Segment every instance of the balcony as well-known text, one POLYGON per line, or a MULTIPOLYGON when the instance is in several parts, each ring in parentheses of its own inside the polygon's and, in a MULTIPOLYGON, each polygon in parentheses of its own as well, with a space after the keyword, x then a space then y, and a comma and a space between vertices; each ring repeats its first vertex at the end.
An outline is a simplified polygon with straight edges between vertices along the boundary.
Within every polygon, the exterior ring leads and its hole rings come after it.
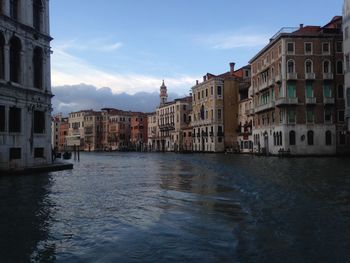
POLYGON ((293 72, 294 73, 287 73, 287 80, 297 80, 298 78, 298 77, 297 73, 293 72))
POLYGON ((334 104, 335 102, 335 98, 333 97, 324 97, 323 102, 324 100, 324 104, 334 104))
POLYGON ((250 115, 254 115, 254 109, 247 109, 245 112, 245 114, 249 116, 250 115))
POLYGON ((276 101, 276 106, 293 105, 297 105, 298 103, 298 99, 297 97, 293 98, 281 97, 283 98, 278 98, 276 101))
POLYGON ((277 83, 281 83, 282 79, 282 78, 280 74, 277 74, 275 77, 275 82, 277 83))
POLYGON ((316 101, 316 97, 307 97, 306 100, 306 104, 312 105, 316 104, 317 100, 316 101))
POLYGON ((268 82, 268 86, 270 87, 274 87, 275 83, 275 80, 274 79, 270 79, 268 82))
POLYGON ((271 109, 273 109, 275 107, 275 103, 276 102, 272 101, 268 103, 263 105, 258 106, 255 111, 256 113, 264 111, 271 109))
POLYGON ((305 80, 315 80, 316 78, 315 73, 305 73, 305 80))
POLYGON ((326 80, 333 80, 334 76, 333 77, 333 73, 323 73, 323 79, 326 80))
POLYGON ((259 91, 262 91, 268 88, 269 87, 268 82, 263 82, 259 87, 259 91))

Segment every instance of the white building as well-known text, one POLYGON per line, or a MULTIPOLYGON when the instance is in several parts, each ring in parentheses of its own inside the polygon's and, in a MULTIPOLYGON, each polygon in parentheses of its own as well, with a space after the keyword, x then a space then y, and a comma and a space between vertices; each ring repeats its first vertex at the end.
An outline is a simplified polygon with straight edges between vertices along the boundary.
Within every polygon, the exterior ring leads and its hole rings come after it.
POLYGON ((346 115, 348 127, 348 131, 350 131, 350 0, 344 0, 343 15, 343 22, 344 40, 343 44, 344 48, 345 62, 345 91, 346 97, 345 95, 346 103, 346 115))
POLYGON ((25 0, 19 1, 5 0, 0 2, 0 76, 0 169, 10 169, 30 167, 51 163, 51 101, 50 58, 51 51, 50 46, 49 17, 49 0, 25 0))

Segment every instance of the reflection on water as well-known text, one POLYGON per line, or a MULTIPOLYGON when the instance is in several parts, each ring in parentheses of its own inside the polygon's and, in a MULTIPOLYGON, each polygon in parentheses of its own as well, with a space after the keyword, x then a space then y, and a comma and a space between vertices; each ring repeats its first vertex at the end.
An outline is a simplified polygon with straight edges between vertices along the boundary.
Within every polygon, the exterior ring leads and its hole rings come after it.
POLYGON ((166 154, 110 153, 82 154, 81 162, 75 164, 75 170, 39 176, 9 177, 0 178, 0 231, 1 259, 10 262, 26 262, 30 261, 49 262, 269 262, 350 262, 350 159, 324 158, 284 159, 229 155, 188 155, 166 154))

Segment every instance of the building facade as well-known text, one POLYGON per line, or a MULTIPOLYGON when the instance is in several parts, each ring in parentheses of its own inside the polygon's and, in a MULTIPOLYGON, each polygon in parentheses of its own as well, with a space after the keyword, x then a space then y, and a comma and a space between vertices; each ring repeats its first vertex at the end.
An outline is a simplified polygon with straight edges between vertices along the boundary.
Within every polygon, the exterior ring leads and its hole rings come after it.
POLYGON ((254 96, 254 145, 255 151, 264 152, 270 154, 277 154, 285 151, 298 155, 318 155, 342 153, 346 150, 345 125, 344 114, 345 110, 344 93, 343 56, 343 41, 341 31, 342 17, 334 17, 332 21, 323 27, 311 26, 283 29, 270 39, 270 43, 253 58, 250 62, 252 66, 252 84, 254 96))
POLYGON ((51 52, 50 45, 51 40, 49 28, 49 0, 32 0, 14 1, 7 0, 1 1, 0 16, 0 87, 1 91, 0 96, 0 169, 11 169, 29 167, 51 163, 51 100, 50 57, 51 52))
POLYGON ((140 113, 133 113, 131 120, 130 137, 131 135, 131 144, 133 149, 139 151, 143 151, 147 150, 148 136, 148 118, 147 114, 139 112, 140 113))
POLYGON ((51 139, 52 149, 53 149, 58 152, 60 140, 60 129, 62 118, 62 114, 60 113, 52 117, 51 126, 51 139))
POLYGON ((59 134, 59 144, 58 151, 60 151, 61 152, 66 150, 67 148, 67 142, 66 137, 68 136, 69 128, 69 122, 68 118, 62 118, 60 123, 59 134))
POLYGON ((240 93, 238 115, 238 123, 239 121, 238 130, 239 134, 238 135, 238 141, 237 141, 239 148, 239 153, 253 153, 253 125, 254 117, 253 96, 252 87, 247 88, 248 85, 250 85, 250 81, 247 85, 240 85, 240 93))
POLYGON ((345 101, 346 109, 346 114, 347 128, 349 133, 350 131, 350 0, 344 0, 343 13, 343 41, 344 51, 345 73, 345 91, 344 89, 345 94, 345 98, 346 102, 345 101))
POLYGON ((66 146, 70 149, 76 148, 77 146, 80 150, 84 150, 85 140, 85 130, 84 126, 85 120, 85 115, 89 115, 93 113, 95 111, 91 110, 81 110, 83 111, 73 112, 69 114, 68 123, 69 127, 68 136, 66 136, 66 146))
POLYGON ((156 148, 157 144, 157 139, 159 136, 159 128, 157 118, 157 113, 156 112, 148 114, 148 151, 152 151, 151 152, 155 151, 159 151, 161 150, 156 148))
POLYGON ((87 114, 85 114, 84 119, 84 151, 98 151, 102 150, 102 116, 101 112, 90 112, 87 114))

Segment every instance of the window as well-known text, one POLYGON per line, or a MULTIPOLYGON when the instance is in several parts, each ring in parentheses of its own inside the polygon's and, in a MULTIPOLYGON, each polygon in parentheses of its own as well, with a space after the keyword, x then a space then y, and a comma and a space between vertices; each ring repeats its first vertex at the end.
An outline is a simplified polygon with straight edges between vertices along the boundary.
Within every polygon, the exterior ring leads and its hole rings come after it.
POLYGON ((325 136, 325 141, 326 145, 332 145, 332 136, 331 131, 326 131, 325 136))
POLYGON ((343 42, 339 41, 336 43, 336 52, 341 53, 343 52, 343 42))
POLYGON ((40 89, 44 88, 43 87, 43 53, 41 48, 37 47, 36 47, 34 51, 33 60, 33 73, 34 87, 40 89))
POLYGON ((21 148, 10 148, 9 151, 10 149, 9 154, 9 159, 12 160, 17 160, 21 159, 21 148))
POLYGON ((295 44, 291 42, 287 43, 287 50, 288 54, 294 54, 295 50, 295 44))
POLYGON ((333 97, 332 96, 332 94, 331 87, 329 85, 325 84, 323 88, 324 96, 324 97, 329 98, 333 97))
POLYGON ((34 0, 33 3, 33 25, 34 29, 38 30, 39 31, 41 30, 42 20, 42 16, 43 8, 42 1, 40 0, 34 0))
POLYGON ((291 109, 289 109, 288 112, 288 123, 294 124, 296 121, 296 114, 295 110, 291 109))
POLYGON ((345 120, 345 114, 344 110, 340 110, 339 112, 338 110, 338 122, 344 122, 345 120))
POLYGON ((211 88, 211 95, 213 95, 213 85, 211 88))
POLYGON ((208 97, 208 89, 205 90, 206 94, 206 97, 208 97))
POLYGON ((12 38, 10 41, 10 80, 13 82, 19 83, 20 82, 21 62, 21 43, 18 37, 12 37, 12 38))
POLYGON ((0 106, 0 132, 4 132, 5 130, 5 106, 0 106))
POLYGON ((306 113, 307 117, 307 123, 310 124, 310 123, 314 123, 314 110, 312 109, 307 109, 306 113))
POLYGON ((217 95, 220 96, 222 95, 222 87, 221 86, 217 86, 217 95))
POLYGON ((295 72, 295 68, 294 66, 295 64, 293 60, 289 60, 287 63, 287 69, 288 73, 293 73, 295 72))
POLYGON ((39 111, 34 111, 34 133, 42 134, 45 133, 45 112, 39 111))
POLYGON ((349 71, 350 71, 350 56, 348 53, 345 58, 346 62, 346 70, 349 71))
POLYGON ((347 107, 350 107, 350 87, 348 87, 346 91, 347 101, 347 107))
POLYGON ((44 148, 34 148, 34 158, 44 158, 44 148))
POLYGON ((296 88, 295 84, 292 84, 288 83, 287 88, 287 94, 289 98, 295 98, 296 96, 296 88))
POLYGON ((19 0, 10 0, 10 17, 16 20, 18 20, 19 14, 19 0))
POLYGON ((3 79, 5 78, 4 70, 5 68, 5 62, 4 58, 5 54, 4 56, 5 48, 4 50, 5 44, 5 40, 2 34, 0 34, 0 78, 3 79))
POLYGON ((349 27, 347 27, 349 26, 345 27, 344 31, 345 31, 344 35, 345 33, 345 39, 346 41, 349 37, 349 27))
POLYGON ((331 73, 331 66, 329 61, 327 60, 323 62, 323 73, 331 73))
POLYGON ((336 65, 337 67, 336 73, 339 75, 340 75, 344 74, 343 69, 343 61, 338 61, 336 65))
POLYGON ((330 44, 328 43, 323 43, 322 46, 322 50, 323 54, 329 54, 330 52, 330 44))
POLYGON ((332 111, 330 109, 326 108, 325 111, 325 123, 331 123, 332 121, 332 111))
POLYGON ((307 136, 307 140, 309 146, 314 145, 314 132, 312 131, 308 131, 307 136))
POLYGON ((305 65, 305 72, 308 73, 313 73, 313 64, 311 60, 306 60, 305 65))
POLYGON ((218 109, 217 112, 218 116, 218 120, 221 120, 222 116, 222 114, 221 109, 218 109))
POLYGON ((337 90, 337 96, 339 99, 343 99, 344 97, 344 87, 342 85, 338 85, 337 90))
POLYGON ((306 43, 304 44, 305 54, 312 54, 313 49, 312 48, 312 43, 306 43))
POLYGON ((307 98, 311 98, 314 97, 313 90, 313 88, 312 83, 306 83, 306 96, 307 98))
POLYGON ((289 144, 292 145, 296 145, 296 135, 295 131, 290 131, 289 136, 289 144))
POLYGON ((9 132, 12 132, 17 133, 21 132, 21 110, 20 108, 12 107, 9 110, 9 132))

